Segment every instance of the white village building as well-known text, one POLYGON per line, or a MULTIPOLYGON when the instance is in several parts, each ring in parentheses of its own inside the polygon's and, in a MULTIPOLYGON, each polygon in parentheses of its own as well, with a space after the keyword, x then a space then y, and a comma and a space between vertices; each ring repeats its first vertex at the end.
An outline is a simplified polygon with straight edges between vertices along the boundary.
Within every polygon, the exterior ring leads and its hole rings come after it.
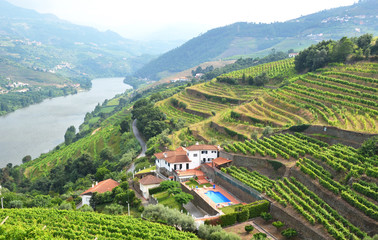
POLYGON ((185 148, 181 146, 174 151, 169 151, 153 154, 156 158, 155 164, 157 172, 162 174, 166 176, 173 176, 173 172, 179 170, 184 171, 190 169, 194 169, 198 168, 202 164, 207 163, 211 163, 213 159, 216 159, 219 155, 220 146, 211 145, 200 145, 196 144, 185 148))

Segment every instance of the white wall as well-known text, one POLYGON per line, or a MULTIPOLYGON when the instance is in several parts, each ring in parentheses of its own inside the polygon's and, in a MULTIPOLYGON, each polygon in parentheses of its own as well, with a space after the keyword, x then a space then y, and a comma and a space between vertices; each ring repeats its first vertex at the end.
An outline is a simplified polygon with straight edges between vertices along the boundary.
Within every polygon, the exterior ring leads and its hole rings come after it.
POLYGON ((143 195, 144 198, 147 199, 149 198, 149 191, 147 191, 151 188, 157 187, 161 184, 158 184, 146 185, 140 184, 140 190, 142 191, 143 195))
POLYGON ((83 204, 90 205, 90 201, 91 197, 90 195, 83 195, 82 198, 82 204, 85 205, 83 204))

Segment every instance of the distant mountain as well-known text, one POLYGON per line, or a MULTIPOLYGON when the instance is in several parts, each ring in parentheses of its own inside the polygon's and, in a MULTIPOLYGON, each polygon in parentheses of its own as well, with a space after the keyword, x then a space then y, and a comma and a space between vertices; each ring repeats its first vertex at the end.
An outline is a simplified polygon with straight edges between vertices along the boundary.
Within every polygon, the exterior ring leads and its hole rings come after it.
POLYGON ((358 36, 365 33, 378 34, 378 18, 375 17, 378 10, 378 5, 375 0, 364 0, 351 6, 341 7, 323 11, 284 22, 279 22, 268 24, 261 24, 241 22, 211 30, 185 43, 181 46, 168 52, 153 60, 142 68, 136 72, 136 76, 157 79, 164 74, 181 71, 207 61, 224 58, 237 58, 243 55, 255 56, 260 56, 267 55, 272 49, 284 51, 291 49, 297 51, 301 50, 310 45, 325 39, 338 39, 344 36, 358 36))
POLYGON ((51 14, 41 14, 35 11, 15 6, 4 0, 0 0, 0 60, 5 58, 8 63, 13 62, 15 66, 19 64, 25 67, 38 71, 48 71, 59 74, 69 78, 86 77, 124 76, 132 73, 150 60, 152 56, 147 54, 151 48, 144 43, 126 39, 114 32, 110 31, 101 32, 94 28, 76 25, 66 21, 62 20, 51 14))

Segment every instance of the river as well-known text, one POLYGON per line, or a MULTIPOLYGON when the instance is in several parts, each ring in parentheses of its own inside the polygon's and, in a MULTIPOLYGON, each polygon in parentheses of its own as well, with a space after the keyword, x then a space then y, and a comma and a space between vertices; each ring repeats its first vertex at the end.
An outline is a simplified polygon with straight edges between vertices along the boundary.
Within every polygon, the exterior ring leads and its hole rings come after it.
POLYGON ((132 87, 123 83, 123 78, 99 78, 92 80, 92 88, 88 91, 80 92, 77 94, 45 100, 41 103, 17 110, 4 116, 0 117, 0 167, 4 167, 8 162, 14 165, 18 165, 22 163, 22 158, 27 155, 31 155, 33 159, 37 157, 42 153, 48 152, 64 141, 64 134, 69 126, 74 125, 77 130, 79 126, 84 120, 85 114, 94 110, 95 106, 99 103, 101 104, 105 99, 111 99, 117 94, 123 93, 127 89, 132 87))

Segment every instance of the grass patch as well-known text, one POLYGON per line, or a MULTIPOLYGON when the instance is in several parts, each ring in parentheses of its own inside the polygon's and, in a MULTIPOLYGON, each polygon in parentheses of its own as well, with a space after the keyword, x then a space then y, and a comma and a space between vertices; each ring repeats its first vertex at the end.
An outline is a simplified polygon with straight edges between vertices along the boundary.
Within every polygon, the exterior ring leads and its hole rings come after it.
POLYGON ((145 173, 149 172, 153 170, 156 170, 156 166, 156 165, 149 168, 144 169, 136 173, 137 174, 145 173))
POLYGON ((180 210, 182 209, 182 205, 175 201, 174 197, 167 192, 169 191, 162 191, 164 192, 157 193, 153 195, 158 201, 158 203, 168 207, 180 210))
POLYGON ((194 187, 198 186, 198 188, 207 187, 211 187, 213 186, 209 183, 200 184, 196 181, 193 179, 189 180, 189 181, 185 183, 188 187, 192 188, 196 188, 194 187))
POLYGON ((242 204, 238 204, 229 206, 221 208, 220 208, 224 214, 234 213, 236 208, 238 208, 242 206, 242 204))

